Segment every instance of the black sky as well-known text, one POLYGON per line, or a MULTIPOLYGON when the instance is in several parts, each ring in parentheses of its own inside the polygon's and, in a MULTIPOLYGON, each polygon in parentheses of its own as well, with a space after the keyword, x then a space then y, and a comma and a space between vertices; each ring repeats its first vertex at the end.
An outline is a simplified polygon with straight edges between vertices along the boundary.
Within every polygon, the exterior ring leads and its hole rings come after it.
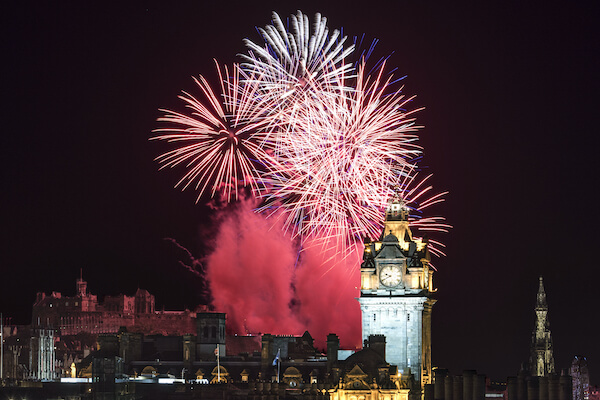
POLYGON ((318 11, 329 18, 330 28, 343 27, 346 34, 381 39, 377 49, 382 56, 393 52, 390 62, 405 78, 405 93, 418 95, 413 105, 427 107, 418 116, 427 165, 437 189, 451 192, 440 211, 455 228, 446 236, 447 257, 437 262, 438 302, 434 310, 434 364, 458 373, 467 367, 500 379, 515 374, 526 359, 534 318, 533 310, 539 274, 545 277, 557 366, 564 369, 576 354, 587 356, 593 383, 600 383, 600 346, 598 342, 598 229, 598 134, 599 8, 596 2, 482 2, 374 1, 359 3, 340 1, 285 4, 278 2, 168 2, 129 1, 122 4, 49 2, 4 5, 0 13, 2 53, 2 120, 0 222, 0 311, 17 323, 28 323, 36 291, 59 291, 71 296, 81 267, 94 294, 133 293, 138 286, 150 290, 168 310, 195 306, 201 299, 198 280, 177 264, 178 254, 163 238, 172 236, 200 257, 208 251, 202 239, 211 234, 209 207, 194 204, 195 195, 172 189, 178 174, 159 172, 153 158, 161 152, 160 144, 147 142, 161 108, 179 108, 178 93, 192 86, 191 76, 214 73, 213 57, 224 63, 237 62, 236 54, 243 51, 242 37, 258 38, 254 26, 269 24, 272 10, 286 16, 298 8, 311 16, 318 11))

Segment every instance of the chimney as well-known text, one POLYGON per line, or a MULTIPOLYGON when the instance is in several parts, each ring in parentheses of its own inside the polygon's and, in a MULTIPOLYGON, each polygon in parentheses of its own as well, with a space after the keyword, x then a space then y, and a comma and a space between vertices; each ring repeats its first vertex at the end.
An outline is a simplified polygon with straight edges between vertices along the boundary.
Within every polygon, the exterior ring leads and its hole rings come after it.
POLYGON ((369 347, 379 354, 385 359, 386 353, 386 342, 385 335, 379 334, 375 334, 377 335, 369 335, 368 342, 368 347, 369 347))
POLYGON ((335 333, 330 333, 327 337, 327 371, 330 372, 333 366, 337 363, 338 359, 339 342, 339 338, 335 333))
POLYGON ((261 371, 263 377, 267 377, 271 367, 273 360, 273 344, 274 340, 273 335, 269 334, 264 334, 262 337, 261 363, 261 371))

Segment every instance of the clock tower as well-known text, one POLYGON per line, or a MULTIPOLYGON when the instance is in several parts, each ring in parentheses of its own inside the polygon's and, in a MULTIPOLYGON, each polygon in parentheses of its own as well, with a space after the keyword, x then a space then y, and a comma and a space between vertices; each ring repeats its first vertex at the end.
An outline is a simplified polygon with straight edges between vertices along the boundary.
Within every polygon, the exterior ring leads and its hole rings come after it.
POLYGON ((409 210, 400 198, 394 198, 387 207, 384 231, 379 241, 366 241, 361 270, 361 292, 359 300, 362 314, 362 333, 363 341, 371 335, 381 334, 386 336, 386 361, 398 367, 399 372, 406 374, 410 372, 421 385, 432 383, 431 348, 431 311, 435 300, 431 298, 433 291, 432 275, 433 271, 429 265, 430 259, 426 240, 413 238, 408 221, 409 210))

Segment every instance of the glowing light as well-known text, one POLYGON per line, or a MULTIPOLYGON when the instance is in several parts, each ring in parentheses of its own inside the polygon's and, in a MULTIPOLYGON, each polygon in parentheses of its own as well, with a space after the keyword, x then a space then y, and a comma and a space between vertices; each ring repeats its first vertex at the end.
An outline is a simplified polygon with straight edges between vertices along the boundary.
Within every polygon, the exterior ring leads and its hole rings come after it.
POLYGON ((339 30, 334 30, 330 36, 326 19, 317 12, 311 33, 309 18, 300 11, 295 15, 291 15, 290 20, 292 30, 287 29, 277 13, 273 13, 273 24, 258 29, 264 41, 264 45, 259 45, 248 39, 243 40, 249 50, 247 54, 240 55, 245 61, 241 67, 251 75, 247 82, 257 82, 261 87, 263 96, 281 107, 286 106, 301 98, 322 98, 324 85, 339 82, 339 78, 352 72, 352 65, 343 63, 344 58, 354 51, 354 44, 344 48, 346 37, 342 37, 339 30))
POLYGON ((334 247, 342 249, 357 245, 364 236, 377 237, 383 228, 384 210, 402 176, 410 174, 414 167, 409 161, 421 152, 416 143, 416 129, 411 113, 403 110, 411 99, 404 97, 400 90, 390 90, 388 85, 392 77, 382 80, 385 62, 374 78, 366 74, 364 66, 359 67, 352 92, 334 96, 324 96, 320 102, 308 102, 296 106, 293 118, 288 118, 287 130, 279 133, 274 155, 279 165, 268 174, 267 181, 266 205, 260 209, 265 210, 274 205, 277 211, 285 210, 285 226, 294 236, 319 238, 326 242, 333 238, 336 242, 334 247))
MULTIPOLYGON (((408 223, 412 230, 425 235, 431 232, 442 232, 447 233, 452 226, 445 222, 445 218, 441 216, 424 216, 424 210, 434 205, 445 201, 444 197, 448 192, 435 193, 432 186, 428 184, 431 174, 420 180, 417 174, 401 177, 397 190, 401 193, 403 206, 414 212, 408 213, 408 223)), ((426 239, 422 238, 412 237, 417 244, 417 250, 420 250, 427 246, 432 255, 439 257, 446 254, 442 251, 445 245, 439 241, 428 238, 426 239)))
POLYGON ((154 130, 160 134, 151 139, 176 143, 178 147, 157 157, 162 169, 167 167, 172 168, 183 164, 189 169, 175 187, 182 185, 184 190, 195 182, 199 200, 208 188, 212 197, 218 192, 223 195, 226 201, 238 198, 238 185, 258 191, 260 180, 257 168, 269 164, 269 157, 261 143, 266 131, 261 113, 263 106, 256 96, 256 86, 251 84, 241 85, 239 77, 239 67, 234 65, 232 78, 226 66, 223 72, 217 63, 217 69, 220 82, 220 95, 216 94, 203 76, 194 80, 201 92, 204 101, 200 101, 190 94, 185 92, 179 97, 190 111, 188 114, 167 110, 161 110, 166 114, 157 120, 170 126, 154 130))
MULTIPOLYGON (((421 232, 446 232, 449 227, 442 217, 424 217, 422 211, 443 200, 444 193, 431 196, 431 187, 415 179, 416 157, 421 154, 413 115, 417 110, 407 111, 411 98, 405 96, 386 71, 385 60, 367 72, 364 59, 357 64, 346 60, 354 51, 354 45, 345 46, 346 39, 337 29, 330 33, 326 19, 317 14, 311 29, 308 17, 299 11, 290 17, 290 27, 286 27, 278 14, 273 14, 272 24, 258 29, 264 42, 261 46, 245 38, 248 53, 241 56, 245 62, 231 71, 217 67, 221 92, 215 93, 203 76, 194 80, 203 95, 200 100, 185 92, 180 96, 190 113, 161 110, 166 114, 158 120, 169 126, 155 130, 159 135, 153 138, 178 145, 157 158, 163 168, 185 166, 188 170, 175 186, 196 187, 199 201, 204 194, 221 195, 228 202, 239 198, 238 187, 248 187, 254 196, 264 201, 257 210, 277 219, 284 230, 300 240, 303 246, 319 246, 349 255, 362 246, 362 239, 378 237, 383 227, 385 209, 391 196, 397 195, 416 212, 410 216, 409 224, 421 232)), ((419 250, 429 244, 432 255, 443 255, 443 244, 433 240, 416 239, 419 250)))

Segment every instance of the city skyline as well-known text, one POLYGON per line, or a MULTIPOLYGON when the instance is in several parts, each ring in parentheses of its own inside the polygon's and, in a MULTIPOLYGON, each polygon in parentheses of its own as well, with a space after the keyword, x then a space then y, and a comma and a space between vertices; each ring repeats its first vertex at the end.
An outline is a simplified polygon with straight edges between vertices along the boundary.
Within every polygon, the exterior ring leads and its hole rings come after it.
POLYGON ((517 372, 520 362, 527 360, 534 319, 535 295, 540 274, 544 277, 557 368, 567 368, 576 354, 588 357, 592 384, 597 382, 600 355, 593 344, 594 333, 583 325, 599 304, 593 285, 600 277, 592 259, 599 213, 594 205, 594 174, 599 168, 593 152, 598 143, 591 117, 597 103, 592 95, 598 63, 598 30, 591 25, 599 10, 585 3, 564 8, 556 2, 537 5, 433 5, 400 3, 389 9, 382 2, 358 13, 338 3, 284 7, 274 3, 201 6, 195 3, 174 8, 148 1, 119 7, 24 4, 10 9, 4 25, 5 51, 13 57, 3 66, 5 130, 2 213, 3 226, 1 311, 17 323, 26 323, 36 291, 71 293, 72 281, 82 267, 91 290, 100 294, 133 293, 136 287, 148 288, 166 308, 192 308, 205 297, 198 289, 204 283, 178 263, 187 256, 165 238, 173 238, 200 259, 209 253, 208 239, 214 237, 216 211, 203 204, 195 204, 195 194, 172 189, 178 174, 160 172, 152 159, 162 152, 159 144, 147 142, 162 107, 178 108, 176 96, 191 84, 191 76, 213 73, 212 56, 230 64, 243 49, 242 38, 257 36, 253 27, 269 24, 272 10, 286 16, 299 8, 310 16, 319 11, 349 36, 366 34, 368 39, 379 38, 378 55, 393 53, 391 60, 405 80, 405 93, 418 95, 414 105, 426 107, 416 115, 425 152, 423 164, 430 167, 435 187, 451 192, 440 209, 454 228, 445 238, 447 257, 438 261, 434 282, 439 291, 432 319, 433 365, 459 371, 471 367, 500 380, 517 372))

